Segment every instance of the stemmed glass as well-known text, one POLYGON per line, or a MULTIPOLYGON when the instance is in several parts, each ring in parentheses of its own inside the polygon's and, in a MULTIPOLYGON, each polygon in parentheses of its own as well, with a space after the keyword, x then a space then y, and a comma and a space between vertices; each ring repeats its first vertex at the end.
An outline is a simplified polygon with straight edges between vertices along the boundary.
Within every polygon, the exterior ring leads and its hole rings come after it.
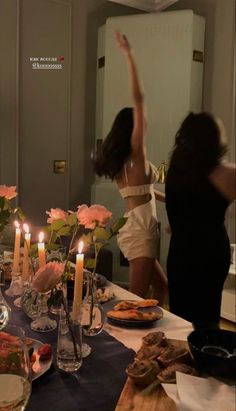
POLYGON ((11 310, 9 306, 5 300, 2 294, 1 287, 4 286, 4 273, 0 265, 0 330, 6 326, 8 324, 10 316, 11 310))
POLYGON ((4 331, 0 331, 0 406, 0 410, 5 411, 11 410, 12 411, 23 411, 28 403, 31 391, 31 378, 29 357, 24 332, 21 328, 12 325, 4 327, 4 331))
POLYGON ((57 322, 49 317, 48 314, 48 310, 47 301, 50 295, 50 291, 46 293, 38 293, 38 315, 36 319, 30 324, 31 329, 37 332, 48 332, 54 330, 57 326, 57 322))

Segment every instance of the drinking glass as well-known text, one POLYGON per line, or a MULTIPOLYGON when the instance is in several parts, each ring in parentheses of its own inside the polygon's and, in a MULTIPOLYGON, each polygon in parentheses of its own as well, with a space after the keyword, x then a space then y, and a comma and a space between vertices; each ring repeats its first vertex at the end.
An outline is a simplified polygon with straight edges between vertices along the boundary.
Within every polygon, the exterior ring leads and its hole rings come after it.
POLYGON ((9 306, 4 298, 2 294, 2 290, 1 289, 3 285, 4 287, 4 275, 3 271, 0 266, 0 330, 6 326, 9 321, 11 312, 11 310, 9 306))
POLYGON ((12 325, 10 326, 6 326, 0 333, 0 411, 23 411, 27 405, 31 390, 31 385, 30 362, 24 332, 21 328, 12 325))

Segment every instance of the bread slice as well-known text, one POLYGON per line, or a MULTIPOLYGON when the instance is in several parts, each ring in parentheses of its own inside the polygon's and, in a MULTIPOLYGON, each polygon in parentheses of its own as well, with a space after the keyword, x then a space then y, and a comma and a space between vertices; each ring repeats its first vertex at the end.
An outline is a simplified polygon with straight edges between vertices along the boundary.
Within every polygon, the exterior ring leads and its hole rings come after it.
POLYGON ((154 321, 159 319, 162 317, 162 313, 153 311, 143 312, 140 311, 136 309, 131 309, 129 310, 122 310, 124 311, 112 310, 107 312, 107 317, 124 320, 135 320, 150 321, 154 321))
POLYGON ((159 301, 155 299, 147 299, 145 300, 136 301, 126 300, 122 301, 116 304, 113 309, 116 311, 120 311, 138 308, 153 307, 157 306, 159 301))

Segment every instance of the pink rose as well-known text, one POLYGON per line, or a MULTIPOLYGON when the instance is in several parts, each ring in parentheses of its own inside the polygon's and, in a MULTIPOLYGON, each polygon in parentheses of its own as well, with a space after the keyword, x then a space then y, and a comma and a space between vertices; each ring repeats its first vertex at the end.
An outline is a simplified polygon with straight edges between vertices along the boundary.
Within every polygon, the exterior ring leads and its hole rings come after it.
POLYGON ((17 195, 16 190, 16 186, 11 186, 9 187, 5 185, 0 185, 0 197, 6 197, 7 200, 10 200, 16 197, 17 195))
POLYGON ((33 278, 32 283, 33 288, 38 292, 40 292, 44 293, 49 291, 53 289, 60 280, 64 270, 64 263, 60 263, 56 261, 53 261, 48 263, 44 266, 38 269, 36 273, 33 278))
POLYGON ((66 221, 67 217, 68 217, 68 213, 59 208, 51 208, 51 210, 46 212, 47 215, 48 213, 49 217, 47 220, 48 223, 53 223, 54 221, 62 219, 62 220, 66 221))
POLYGON ((110 219, 112 217, 112 213, 103 206, 99 205, 96 204, 89 207, 88 206, 84 204, 85 205, 78 206, 77 217, 79 224, 83 225, 86 228, 90 229, 94 229, 97 225, 101 227, 104 227, 110 219))

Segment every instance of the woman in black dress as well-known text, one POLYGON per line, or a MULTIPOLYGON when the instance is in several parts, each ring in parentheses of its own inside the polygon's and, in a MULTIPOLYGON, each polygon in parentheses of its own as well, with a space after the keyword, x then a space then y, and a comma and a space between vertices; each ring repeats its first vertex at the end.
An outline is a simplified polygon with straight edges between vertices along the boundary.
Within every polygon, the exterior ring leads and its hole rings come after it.
POLYGON ((235 165, 222 160, 226 150, 226 145, 224 141, 224 128, 222 122, 214 118, 211 114, 203 112, 198 114, 190 113, 185 119, 176 135, 175 144, 171 157, 166 182, 166 206, 171 232, 170 244, 167 262, 167 268, 170 311, 183 318, 193 323, 194 327, 218 327, 223 286, 229 270, 230 262, 230 244, 224 223, 226 210, 236 196, 235 165))

